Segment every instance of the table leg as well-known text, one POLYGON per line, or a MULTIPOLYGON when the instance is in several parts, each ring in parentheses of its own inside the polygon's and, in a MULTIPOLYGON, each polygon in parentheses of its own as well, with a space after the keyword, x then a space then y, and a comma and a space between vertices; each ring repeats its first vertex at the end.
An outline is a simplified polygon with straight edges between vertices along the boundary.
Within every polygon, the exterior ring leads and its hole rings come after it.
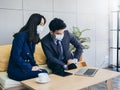
POLYGON ((79 89, 82 90, 92 90, 91 87, 91 86, 88 87, 83 89, 79 89))
POLYGON ((90 85, 88 88, 88 90, 92 90, 90 85))
POLYGON ((113 87, 112 80, 110 79, 106 81, 107 90, 113 90, 113 87))
POLYGON ((4 89, 0 83, 0 90, 4 90, 4 89))

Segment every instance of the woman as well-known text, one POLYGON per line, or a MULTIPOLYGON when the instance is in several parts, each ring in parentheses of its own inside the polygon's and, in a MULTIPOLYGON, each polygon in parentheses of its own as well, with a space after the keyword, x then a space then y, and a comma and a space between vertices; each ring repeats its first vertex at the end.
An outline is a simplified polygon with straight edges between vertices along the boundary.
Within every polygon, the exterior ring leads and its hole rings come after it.
POLYGON ((40 42, 39 34, 40 36, 40 34, 43 30, 43 26, 45 25, 46 21, 45 17, 39 14, 35 13, 36 14, 32 14, 29 19, 26 25, 22 28, 21 29, 19 32, 13 35, 14 39, 12 45, 11 53, 9 61, 8 70, 7 69, 8 76, 9 78, 19 81, 27 79, 33 78, 38 76, 38 73, 42 73, 42 72, 46 73, 48 72, 44 69, 40 69, 40 68, 36 63, 34 59, 34 57, 35 45, 39 42, 40 42))

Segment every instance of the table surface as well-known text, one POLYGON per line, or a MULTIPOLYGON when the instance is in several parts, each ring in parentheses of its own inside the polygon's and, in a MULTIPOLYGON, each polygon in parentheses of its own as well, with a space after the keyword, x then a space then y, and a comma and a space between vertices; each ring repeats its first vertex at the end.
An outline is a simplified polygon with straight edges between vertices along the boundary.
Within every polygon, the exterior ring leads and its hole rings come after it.
POLYGON ((113 78, 119 76, 120 74, 119 72, 112 71, 104 69, 99 69, 97 73, 96 73, 94 77, 83 76, 79 76, 75 75, 75 72, 79 70, 79 67, 78 69, 70 70, 67 72, 71 72, 74 74, 66 77, 64 77, 52 74, 49 75, 49 76, 51 80, 48 82, 43 84, 39 83, 36 82, 36 78, 25 80, 20 82, 24 85, 32 89, 39 90, 76 90, 85 88, 99 83, 113 78))

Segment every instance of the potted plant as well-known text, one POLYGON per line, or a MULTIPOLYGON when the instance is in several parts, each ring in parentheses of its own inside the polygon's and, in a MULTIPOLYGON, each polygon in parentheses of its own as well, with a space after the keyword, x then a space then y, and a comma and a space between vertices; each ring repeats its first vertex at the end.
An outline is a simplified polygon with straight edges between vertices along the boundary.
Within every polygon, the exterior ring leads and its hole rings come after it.
MULTIPOLYGON (((78 41, 80 41, 83 47, 83 49, 89 49, 89 45, 86 44, 86 42, 90 42, 90 37, 83 37, 82 34, 87 31, 91 29, 86 29, 82 30, 81 31, 79 27, 74 27, 73 25, 72 29, 72 33, 78 41)), ((73 53, 75 51, 75 47, 72 45, 70 45, 70 49, 73 53)))

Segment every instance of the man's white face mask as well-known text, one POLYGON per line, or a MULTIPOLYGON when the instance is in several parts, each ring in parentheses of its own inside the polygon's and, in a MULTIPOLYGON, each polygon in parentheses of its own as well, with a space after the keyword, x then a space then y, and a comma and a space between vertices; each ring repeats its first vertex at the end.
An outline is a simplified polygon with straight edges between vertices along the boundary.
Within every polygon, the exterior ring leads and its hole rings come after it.
POLYGON ((62 40, 64 36, 64 34, 58 35, 56 33, 55 37, 56 39, 62 41, 62 40))
POLYGON ((43 26, 39 25, 37 27, 37 34, 39 34, 39 36, 42 32, 44 28, 43 26))

